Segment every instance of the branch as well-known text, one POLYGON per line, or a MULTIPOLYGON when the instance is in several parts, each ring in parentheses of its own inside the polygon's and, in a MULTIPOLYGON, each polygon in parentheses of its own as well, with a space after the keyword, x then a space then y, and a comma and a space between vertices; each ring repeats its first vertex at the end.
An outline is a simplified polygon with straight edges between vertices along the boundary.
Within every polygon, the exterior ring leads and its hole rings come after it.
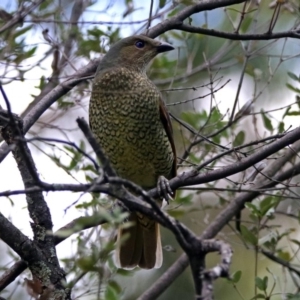
MULTIPOLYGON (((242 193, 231 202, 214 220, 201 235, 200 238, 205 239, 212 238, 241 210, 246 202, 251 201, 261 194, 256 191, 253 192, 246 192, 242 193)), ((169 287, 173 282, 186 268, 189 262, 187 257, 184 253, 155 283, 138 298, 138 300, 146 300, 155 299, 169 287)), ((275 177, 273 181, 266 178, 261 173, 257 178, 254 186, 254 190, 265 188, 273 187, 280 182, 300 174, 300 163, 275 177)), ((286 150, 284 155, 270 164, 264 171, 270 179, 279 170, 281 170, 285 163, 292 159, 300 149, 300 143, 299 141, 292 146, 293 150, 289 149, 286 150)))
MULTIPOLYGON (((50 91, 26 114, 23 119, 24 126, 23 129, 25 134, 45 111, 61 97, 71 90, 75 86, 85 80, 92 78, 101 59, 101 58, 90 61, 85 67, 74 73, 69 79, 58 85, 50 91)), ((8 144, 4 144, 0 146, 0 164, 6 156, 10 150, 7 145, 8 144)))
POLYGON ((229 269, 233 252, 230 246, 224 242, 219 240, 207 240, 203 243, 204 251, 207 253, 218 251, 221 257, 221 263, 214 267, 208 270, 204 271, 203 276, 203 286, 201 295, 203 295, 198 299, 205 300, 213 300, 212 293, 212 287, 213 281, 221 277, 229 278, 229 269))
MULTIPOLYGON (((49 262, 53 264, 55 267, 59 268, 59 263, 56 254, 55 246, 53 242, 52 229, 52 224, 51 215, 49 209, 41 191, 37 191, 26 196, 29 214, 33 222, 31 226, 34 233, 34 239, 45 254, 49 262)), ((2 130, 2 135, 8 145, 15 145, 14 150, 12 151, 23 181, 25 189, 33 187, 39 183, 40 181, 32 156, 27 144, 19 140, 23 138, 22 133, 23 129, 22 122, 17 116, 10 115, 9 123, 2 122, 5 118, 0 119, 0 127, 4 127, 2 130)), ((0 115, 5 115, 5 112, 0 111, 0 115)))
POLYGON ((90 144, 96 155, 101 162, 103 168, 105 172, 108 176, 116 176, 116 174, 111 165, 109 161, 106 157, 103 150, 97 142, 95 137, 94 136, 85 120, 82 118, 77 118, 77 122, 79 127, 83 133, 90 144))
MULTIPOLYGON (((213 181, 224 178, 245 170, 250 167, 262 160, 275 153, 287 146, 299 140, 300 138, 300 127, 298 127, 292 131, 288 133, 283 137, 271 143, 264 147, 259 151, 228 166, 208 172, 199 173, 196 169, 188 172, 185 172, 170 180, 170 187, 175 190, 181 187, 205 183, 213 181)), ((148 193, 152 198, 158 195, 156 189, 152 189, 148 193)))
MULTIPOLYGON (((11 223, 0 213, 0 238, 24 260, 18 265, 20 266, 14 268, 15 270, 22 271, 22 265, 28 265, 32 273, 33 278, 37 280, 40 285, 42 295, 44 294, 51 295, 52 291, 56 293, 57 297, 63 297, 60 299, 70 299, 70 295, 66 291, 62 280, 64 275, 61 271, 48 262, 48 259, 44 255, 40 248, 11 223)), ((12 272, 6 272, 2 277, 1 281, 6 279, 11 282, 10 277, 12 272)))
MULTIPOLYGON (((253 192, 244 192, 234 200, 232 202, 215 220, 206 230, 201 236, 201 238, 213 238, 244 205, 245 201, 250 201, 260 195, 260 190, 265 191, 266 188, 273 187, 279 182, 290 178, 300 173, 300 164, 299 164, 282 173, 272 181, 268 180, 264 186, 258 185, 253 187, 253 192)), ((157 297, 183 272, 188 265, 188 260, 186 255, 182 255, 157 282, 138 299, 153 299, 157 297)), ((0 278, 0 291, 10 283, 22 272, 26 269, 26 264, 23 262, 18 262, 0 278), (9 277, 5 275, 9 273, 9 277)), ((92 221, 82 228, 77 226, 78 223, 85 224, 83 219, 80 218, 73 221, 70 225, 66 225, 68 228, 72 227, 73 231, 66 233, 59 238, 55 237, 55 243, 56 245, 75 233, 79 232, 80 230, 90 228, 94 226, 102 224, 103 219, 92 221)), ((61 184, 48 185, 47 188, 35 187, 34 190, 24 191, 19 191, 19 193, 34 192, 36 189, 48 191, 63 191, 67 190, 76 191, 84 191, 91 187, 88 185, 75 185, 69 184, 65 185, 61 184)), ((287 149, 284 155, 270 164, 269 168, 275 172, 294 156, 296 152, 300 150, 300 143, 298 142, 292 146, 294 150, 287 149)), ((108 187, 98 186, 93 189, 93 192, 101 192, 108 193, 109 191, 108 187)), ((63 228, 57 232, 63 231, 63 228)), ((180 178, 180 174, 177 178, 180 178)))
POLYGON ((300 277, 300 270, 294 267, 293 266, 292 264, 287 261, 276 256, 272 253, 268 251, 266 251, 262 249, 261 252, 263 254, 268 258, 273 261, 279 264, 288 269, 292 272, 296 274, 297 274, 298 277, 300 277))
POLYGON ((231 5, 242 3, 247 0, 202 0, 201 2, 196 4, 187 6, 174 16, 166 20, 165 20, 148 30, 148 37, 154 38, 161 34, 173 29, 177 29, 177 27, 182 25, 184 20, 192 15, 203 11, 210 10, 231 5))
POLYGON ((287 38, 287 37, 299 39, 300 37, 300 31, 298 30, 292 30, 281 32, 274 33, 268 31, 264 33, 256 34, 242 34, 235 32, 237 33, 224 32, 212 29, 207 29, 186 24, 182 24, 173 29, 179 29, 180 30, 191 33, 203 34, 205 35, 218 37, 231 40, 270 40, 282 38, 287 38))
MULTIPOLYGON (((103 216, 103 214, 99 215, 96 214, 90 217, 80 217, 74 220, 62 227, 54 233, 54 244, 57 245, 64 241, 72 235, 80 232, 83 230, 89 229, 102 224, 106 223, 108 221, 103 216)), ((7 270, 5 272, 0 278, 0 291, 4 290, 7 286, 11 283, 28 267, 26 262, 23 260, 17 262, 11 267, 7 270)), ((0 226, 2 229, 1 225, 0 226)), ((1 232, 0 235, 1 237, 1 232)))
MULTIPOLYGON (((138 211, 157 221, 168 229, 173 232, 179 244, 188 256, 193 275, 197 299, 200 299, 202 292, 202 274, 205 269, 205 256, 207 252, 215 251, 216 247, 219 251, 221 243, 215 243, 199 240, 196 235, 181 223, 160 209, 155 200, 148 196, 148 194, 139 186, 127 180, 118 178, 116 180, 110 177, 109 176, 108 181, 113 186, 113 191, 115 198, 121 200, 126 207, 132 211, 138 211), (137 198, 125 190, 123 186, 127 187, 131 191, 136 195, 140 195, 151 207, 151 209, 142 205, 141 207, 135 205, 139 202, 137 198), (117 183, 117 190, 113 185, 117 183)), ((104 166, 106 172, 110 175, 114 175, 115 172, 112 168, 101 147, 97 142, 84 119, 78 118, 77 122, 80 128, 83 132, 94 150, 104 166)), ((208 284, 211 284, 212 280, 218 277, 206 276, 210 279, 208 284)), ((224 268, 229 267, 230 259, 227 264, 224 268)), ((208 274, 212 273, 212 271, 207 273, 208 274)))
MULTIPOLYGON (((228 166, 211 171, 200 173, 196 170, 185 172, 170 180, 170 187, 174 190, 183 187, 205 183, 224 178, 235 174, 245 170, 271 155, 296 141, 300 138, 300 127, 298 127, 277 140, 272 142, 255 153, 228 166)), ((98 192, 109 193, 108 188, 102 185, 86 184, 51 184, 40 182, 40 186, 24 190, 1 192, 0 196, 7 196, 15 194, 30 193, 41 190, 44 191, 66 191, 68 190, 76 192, 80 192, 89 190, 92 192, 98 192)), ((156 188, 146 192, 151 197, 156 197, 158 194, 156 188)), ((289 156, 286 155, 289 151, 285 153, 283 158, 285 162, 289 160, 289 156)), ((284 165, 280 165, 277 170, 281 168, 284 165)), ((294 144, 292 148, 296 148, 294 144)), ((256 192, 260 192, 258 188, 256 192)), ((278 158, 276 161, 280 161, 278 158)), ((294 151, 292 154, 295 155, 294 151)))
POLYGON ((22 23, 23 19, 30 13, 38 6, 46 0, 40 0, 36 2, 34 2, 26 8, 21 7, 21 12, 19 8, 19 10, 20 11, 16 12, 14 17, 3 26, 0 29, 0 34, 9 29, 15 25, 19 23, 22 23))
POLYGON ((39 95, 35 97, 33 101, 26 108, 21 115, 22 118, 27 115, 34 106, 45 96, 54 88, 59 84, 59 77, 65 69, 67 62, 72 63, 68 60, 72 53, 73 43, 77 36, 78 32, 78 21, 82 15, 85 5, 84 0, 76 0, 73 6, 71 14, 70 19, 71 28, 69 30, 69 34, 65 34, 65 38, 62 45, 52 41, 50 38, 46 40, 52 47, 54 51, 52 64, 51 65, 52 69, 52 73, 47 84, 45 86, 39 95), (59 48, 63 48, 63 53, 61 59, 59 59, 59 48))
MULTIPOLYGON (((21 258, 27 262, 32 273, 33 280, 38 282, 40 286, 39 290, 36 294, 46 294, 58 293, 65 297, 62 299, 68 299, 63 283, 65 280, 65 274, 60 268, 57 256, 52 233, 52 222, 50 212, 41 192, 34 192, 36 193, 27 194, 26 197, 29 214, 34 223, 30 223, 34 233, 34 244, 26 236, 26 240, 17 229, 12 226, 8 228, 9 224, 2 215, 2 223, 0 227, 3 233, 1 238, 15 251, 19 254, 21 258), (12 244, 10 237, 17 238, 12 244), (30 253, 26 248, 30 246, 30 253)), ((16 145, 12 151, 22 177, 25 188, 30 188, 40 182, 37 172, 31 153, 26 143, 22 142, 19 138, 23 139, 23 125, 21 120, 10 112, 10 105, 8 100, 1 85, 0 84, 1 91, 8 108, 8 113, 1 111, 0 126, 2 129, 2 135, 8 145, 16 145)))

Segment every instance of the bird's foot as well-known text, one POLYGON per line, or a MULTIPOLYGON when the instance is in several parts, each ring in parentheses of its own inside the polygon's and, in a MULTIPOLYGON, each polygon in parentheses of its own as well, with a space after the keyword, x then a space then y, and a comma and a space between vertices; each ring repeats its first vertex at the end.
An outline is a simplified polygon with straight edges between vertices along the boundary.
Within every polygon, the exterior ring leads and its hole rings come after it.
POLYGON ((162 197, 169 205, 169 200, 172 199, 173 199, 172 196, 174 194, 171 188, 170 187, 168 179, 167 179, 163 176, 159 176, 157 184, 157 188, 159 196, 162 197))

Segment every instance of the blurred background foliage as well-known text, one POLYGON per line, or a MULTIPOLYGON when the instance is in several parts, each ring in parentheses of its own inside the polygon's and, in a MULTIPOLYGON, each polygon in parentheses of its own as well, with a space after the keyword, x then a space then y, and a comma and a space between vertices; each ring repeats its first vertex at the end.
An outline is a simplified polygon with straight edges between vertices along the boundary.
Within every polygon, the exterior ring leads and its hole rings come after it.
MULTIPOLYGON (((280 133, 299 124, 299 61, 300 47, 297 39, 285 38, 276 40, 242 41, 172 30, 158 37, 177 47, 173 53, 156 57, 149 67, 148 74, 162 92, 173 118, 180 173, 188 170, 222 152, 225 148, 238 147, 249 142, 280 133), (193 143, 202 136, 209 137, 210 142, 204 140, 199 144, 193 143), (237 108, 232 116, 233 104, 237 98, 237 108), (245 104, 248 109, 240 111, 245 104), (240 117, 231 118, 239 112, 240 117)), ((39 94, 44 95, 91 60, 106 53, 110 45, 123 37, 142 32, 175 14, 195 1, 153 1, 152 19, 149 25, 149 12, 151 1, 126 0, 88 1, 53 0, 45 1, 9 30, 0 31, 0 76, 9 97, 14 112, 25 116, 39 99, 39 94)), ((286 191, 271 191, 248 205, 242 214, 241 233, 236 232, 234 220, 217 236, 233 246, 232 281, 220 279, 214 285, 215 299, 299 299, 299 277, 262 255, 261 250, 266 249, 285 261, 299 265, 299 220, 296 213, 299 209, 298 186, 286 191), (288 217, 292 211, 294 218, 288 217)), ((182 252, 172 234, 163 229, 164 263, 162 269, 150 271, 117 270, 113 262, 114 230, 126 217, 119 212, 109 215, 107 211, 113 201, 104 195, 75 195, 68 192, 48 199, 56 228, 55 215, 65 213, 72 207, 72 217, 83 215, 87 217, 107 216, 108 225, 84 231, 58 246, 62 266, 66 270, 68 282, 73 287, 74 299, 135 299, 167 270, 182 252)), ((47 110, 26 136, 32 138, 31 147, 37 161, 37 168, 44 178, 58 182, 91 182, 98 174, 92 162, 71 146, 53 141, 46 142, 36 139, 41 137, 54 138, 76 143, 82 150, 92 153, 74 121, 78 115, 87 118, 91 79, 75 87, 47 110)), ((214 218, 237 194, 240 188, 251 189, 251 183, 246 181, 247 174, 243 173, 224 179, 180 191, 176 199, 164 209, 183 222, 199 235, 214 218)), ((276 8, 276 1, 254 1, 200 13, 186 20, 187 24, 231 33, 240 25, 239 33, 267 33, 276 8)), ((299 0, 282 1, 280 12, 275 21, 274 31, 287 31, 299 25, 299 0)), ((193 299, 194 289, 190 271, 186 270, 159 299, 193 299)), ((24 10, 31 1, 3 1, 0 7, 0 28, 10 21, 16 12, 24 10)), ((25 273, 0 295, 7 299, 28 299, 23 284, 25 273)), ((28 222, 24 201, 17 215, 12 211, 20 197, 11 197, 4 203, 12 222, 18 217, 28 222)), ((19 258, 1 243, 0 270, 5 270, 19 258)), ((222 167, 236 161, 235 153, 212 162, 206 169, 222 167)), ((11 182, 11 177, 6 177, 4 167, 0 166, 1 185, 12 189, 23 188, 11 182)), ((208 255, 208 267, 218 263, 218 255, 208 255)), ((261 144, 242 148, 247 155, 260 148, 261 144)), ((6 170, 14 165, 5 165, 6 170)))

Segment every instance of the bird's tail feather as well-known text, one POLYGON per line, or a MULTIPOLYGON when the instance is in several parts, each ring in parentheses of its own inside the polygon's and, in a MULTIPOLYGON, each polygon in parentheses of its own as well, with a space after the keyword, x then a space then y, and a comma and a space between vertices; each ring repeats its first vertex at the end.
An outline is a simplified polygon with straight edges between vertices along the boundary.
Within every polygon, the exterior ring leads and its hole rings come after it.
POLYGON ((121 268, 131 269, 137 266, 146 269, 157 268, 161 267, 163 258, 162 255, 162 250, 160 232, 160 228, 158 223, 139 213, 132 212, 129 217, 128 221, 133 222, 132 226, 125 228, 120 228, 118 232, 116 258, 116 265, 121 268))

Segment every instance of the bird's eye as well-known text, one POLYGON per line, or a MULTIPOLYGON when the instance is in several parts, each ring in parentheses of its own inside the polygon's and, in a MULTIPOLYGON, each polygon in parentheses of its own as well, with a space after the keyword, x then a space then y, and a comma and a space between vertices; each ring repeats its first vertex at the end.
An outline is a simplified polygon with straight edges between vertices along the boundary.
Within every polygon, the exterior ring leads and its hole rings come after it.
POLYGON ((135 46, 138 48, 143 48, 145 46, 145 42, 140 40, 138 40, 137 42, 136 40, 135 46))

